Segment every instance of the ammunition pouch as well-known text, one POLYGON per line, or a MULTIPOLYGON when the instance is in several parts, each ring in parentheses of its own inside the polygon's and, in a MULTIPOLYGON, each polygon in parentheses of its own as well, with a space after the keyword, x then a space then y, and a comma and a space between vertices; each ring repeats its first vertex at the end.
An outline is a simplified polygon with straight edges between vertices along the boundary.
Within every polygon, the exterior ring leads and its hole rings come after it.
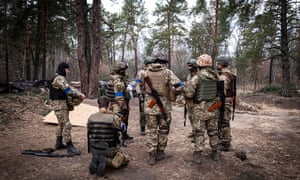
POLYGON ((121 152, 117 152, 113 159, 112 160, 112 166, 115 168, 119 168, 121 165, 122 167, 122 165, 126 159, 125 155, 121 152))
POLYGON ((78 106, 83 100, 79 97, 77 97, 67 96, 67 102, 68 110, 70 111, 74 110, 74 106, 78 106))

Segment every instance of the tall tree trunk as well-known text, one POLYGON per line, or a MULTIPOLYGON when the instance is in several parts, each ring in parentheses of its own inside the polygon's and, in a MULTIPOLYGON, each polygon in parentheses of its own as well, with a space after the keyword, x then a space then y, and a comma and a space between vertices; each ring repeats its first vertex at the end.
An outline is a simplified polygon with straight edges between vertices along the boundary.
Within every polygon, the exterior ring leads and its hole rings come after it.
POLYGON ((216 0, 215 5, 215 19, 214 26, 213 30, 214 28, 213 37, 213 45, 212 52, 211 56, 212 56, 213 63, 212 64, 214 68, 215 66, 215 58, 217 55, 218 51, 217 44, 218 28, 218 19, 219 13, 218 15, 219 5, 219 0, 216 0))
POLYGON ((123 63, 125 54, 125 49, 127 42, 127 36, 128 28, 128 24, 126 24, 126 27, 124 32, 123 33, 123 38, 122 49, 121 60, 123 63))
POLYGON ((99 66, 101 59, 101 26, 100 15, 101 9, 100 4, 101 4, 100 0, 93 0, 92 16, 93 28, 93 43, 92 52, 91 67, 89 83, 89 92, 88 97, 93 98, 97 97, 98 93, 98 89, 99 83, 98 85, 99 79, 99 66))
POLYGON ((38 1, 38 9, 37 26, 37 31, 35 42, 35 55, 33 63, 33 80, 37 80, 39 79, 40 65, 40 53, 41 49, 40 45, 41 41, 41 34, 42 26, 41 28, 42 20, 42 1, 38 1))
POLYGON ((78 39, 78 47, 77 51, 78 61, 80 72, 81 87, 81 91, 88 97, 89 91, 89 70, 91 57, 90 54, 90 43, 88 30, 87 9, 88 9, 87 5, 86 0, 76 0, 76 13, 77 19, 78 39))
POLYGON ((281 41, 282 61, 282 96, 287 97, 291 96, 290 95, 290 71, 289 52, 288 42, 287 23, 287 0, 282 0, 280 1, 281 7, 280 17, 281 25, 281 41))
POLYGON ((272 57, 270 60, 269 73, 269 85, 273 84, 272 83, 273 67, 273 63, 274 59, 272 57))
POLYGON ((48 4, 47 1, 44 5, 44 26, 43 30, 44 30, 43 36, 42 57, 42 79, 45 80, 46 80, 47 70, 47 64, 46 60, 47 54, 47 41, 48 25, 48 4))
MULTIPOLYGON (((167 24, 168 28, 167 26, 168 30, 168 59, 169 57, 168 61, 169 60, 168 64, 168 68, 171 69, 171 65, 172 59, 171 59, 172 57, 171 50, 172 52, 171 47, 171 14, 170 10, 168 10, 167 15, 167 24)), ((171 0, 170 4, 171 3, 174 1, 171 0)))
POLYGON ((5 11, 4 9, 5 13, 5 56, 6 68, 5 66, 6 72, 6 82, 9 83, 9 66, 8 64, 9 60, 8 62, 9 51, 8 53, 9 49, 9 39, 8 26, 7 11, 7 0, 5 0, 5 11))
MULTIPOLYGON (((26 17, 25 24, 25 70, 26 74, 25 79, 26 79, 30 80, 31 78, 31 63, 30 59, 31 61, 30 54, 30 41, 29 30, 29 26, 28 17, 26 17)), ((27 9, 28 8, 27 1, 25 1, 25 9, 27 9)))

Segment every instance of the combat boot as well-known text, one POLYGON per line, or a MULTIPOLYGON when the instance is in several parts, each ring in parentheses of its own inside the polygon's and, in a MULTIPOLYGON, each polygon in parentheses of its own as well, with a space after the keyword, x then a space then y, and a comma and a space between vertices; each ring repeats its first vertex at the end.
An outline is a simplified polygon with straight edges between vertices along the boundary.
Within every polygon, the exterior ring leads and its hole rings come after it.
POLYGON ((56 142, 55 149, 60 150, 58 149, 63 149, 67 148, 67 146, 63 144, 62 140, 62 136, 57 136, 56 142))
POLYGON ((166 158, 166 155, 163 150, 158 150, 157 153, 156 160, 158 161, 162 160, 166 158))
POLYGON ((215 161, 219 161, 219 155, 217 151, 218 150, 212 150, 212 159, 215 161))
POLYGON ((145 134, 145 127, 141 127, 140 135, 145 136, 146 132, 145 134))
POLYGON ((192 156, 193 156, 192 162, 196 164, 200 164, 198 165, 202 164, 202 151, 194 151, 192 156))
POLYGON ((98 164, 96 172, 97 176, 104 176, 105 171, 106 167, 106 158, 107 160, 106 156, 102 155, 104 154, 99 154, 98 163, 98 164))
POLYGON ((128 136, 130 135, 126 133, 123 138, 126 140, 132 140, 134 138, 130 136, 128 136))
POLYGON ((155 153, 149 153, 149 157, 148 162, 149 165, 154 165, 156 161, 156 157, 155 153))
POLYGON ((73 146, 73 145, 72 141, 68 141, 70 142, 67 142, 67 149, 69 154, 78 155, 80 155, 81 151, 80 153, 80 150, 79 150, 73 146))
POLYGON ((99 155, 97 154, 92 154, 92 160, 90 164, 89 169, 91 174, 95 174, 97 170, 98 162, 99 155))
POLYGON ((230 149, 231 145, 229 144, 222 144, 220 145, 219 146, 219 150, 222 151, 226 152, 230 151, 230 149))

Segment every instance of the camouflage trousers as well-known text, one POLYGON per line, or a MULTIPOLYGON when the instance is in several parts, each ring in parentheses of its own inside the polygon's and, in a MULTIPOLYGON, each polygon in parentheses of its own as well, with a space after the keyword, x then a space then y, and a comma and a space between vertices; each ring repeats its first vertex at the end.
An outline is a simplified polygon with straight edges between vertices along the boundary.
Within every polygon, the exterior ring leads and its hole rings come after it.
POLYGON ((231 106, 233 105, 229 104, 225 104, 225 108, 224 117, 223 121, 221 125, 220 143, 224 145, 230 145, 231 143, 232 138, 231 133, 230 123, 232 111, 231 110, 231 106))
POLYGON ((209 138, 209 143, 212 150, 217 150, 218 142, 218 132, 217 125, 218 121, 217 112, 209 112, 208 109, 209 108, 211 104, 208 104, 204 102, 199 103, 195 105, 193 109, 194 111, 194 118, 195 138, 195 151, 203 151, 205 144, 205 132, 206 130, 209 138))
POLYGON ((140 120, 139 123, 140 121, 140 126, 141 128, 145 128, 146 124, 146 118, 144 110, 144 103, 139 97, 139 101, 140 109, 139 107, 140 115, 140 120))
POLYGON ((193 112, 193 108, 187 108, 187 109, 188 116, 192 129, 193 134, 195 130, 194 127, 194 120, 193 116, 194 116, 193 112))
POLYGON ((164 151, 167 145, 168 139, 169 130, 171 121, 171 115, 169 112, 167 120, 161 117, 163 116, 159 115, 156 115, 146 114, 146 120, 147 120, 146 124, 147 128, 146 133, 146 142, 147 152, 150 153, 156 153, 158 149, 164 151))
POLYGON ((56 136, 62 136, 65 143, 66 142, 70 142, 72 139, 71 132, 72 128, 72 124, 70 123, 69 116, 69 112, 66 100, 53 100, 51 103, 51 108, 53 109, 57 119, 58 123, 57 129, 56 132, 56 136))

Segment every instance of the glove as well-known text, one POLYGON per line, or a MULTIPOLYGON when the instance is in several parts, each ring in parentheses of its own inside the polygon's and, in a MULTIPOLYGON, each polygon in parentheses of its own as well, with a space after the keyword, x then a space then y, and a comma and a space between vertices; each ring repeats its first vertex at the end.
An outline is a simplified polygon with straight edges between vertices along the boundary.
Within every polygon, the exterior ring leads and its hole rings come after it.
POLYGON ((121 121, 120 130, 123 132, 127 131, 126 130, 126 124, 122 122, 121 121))

